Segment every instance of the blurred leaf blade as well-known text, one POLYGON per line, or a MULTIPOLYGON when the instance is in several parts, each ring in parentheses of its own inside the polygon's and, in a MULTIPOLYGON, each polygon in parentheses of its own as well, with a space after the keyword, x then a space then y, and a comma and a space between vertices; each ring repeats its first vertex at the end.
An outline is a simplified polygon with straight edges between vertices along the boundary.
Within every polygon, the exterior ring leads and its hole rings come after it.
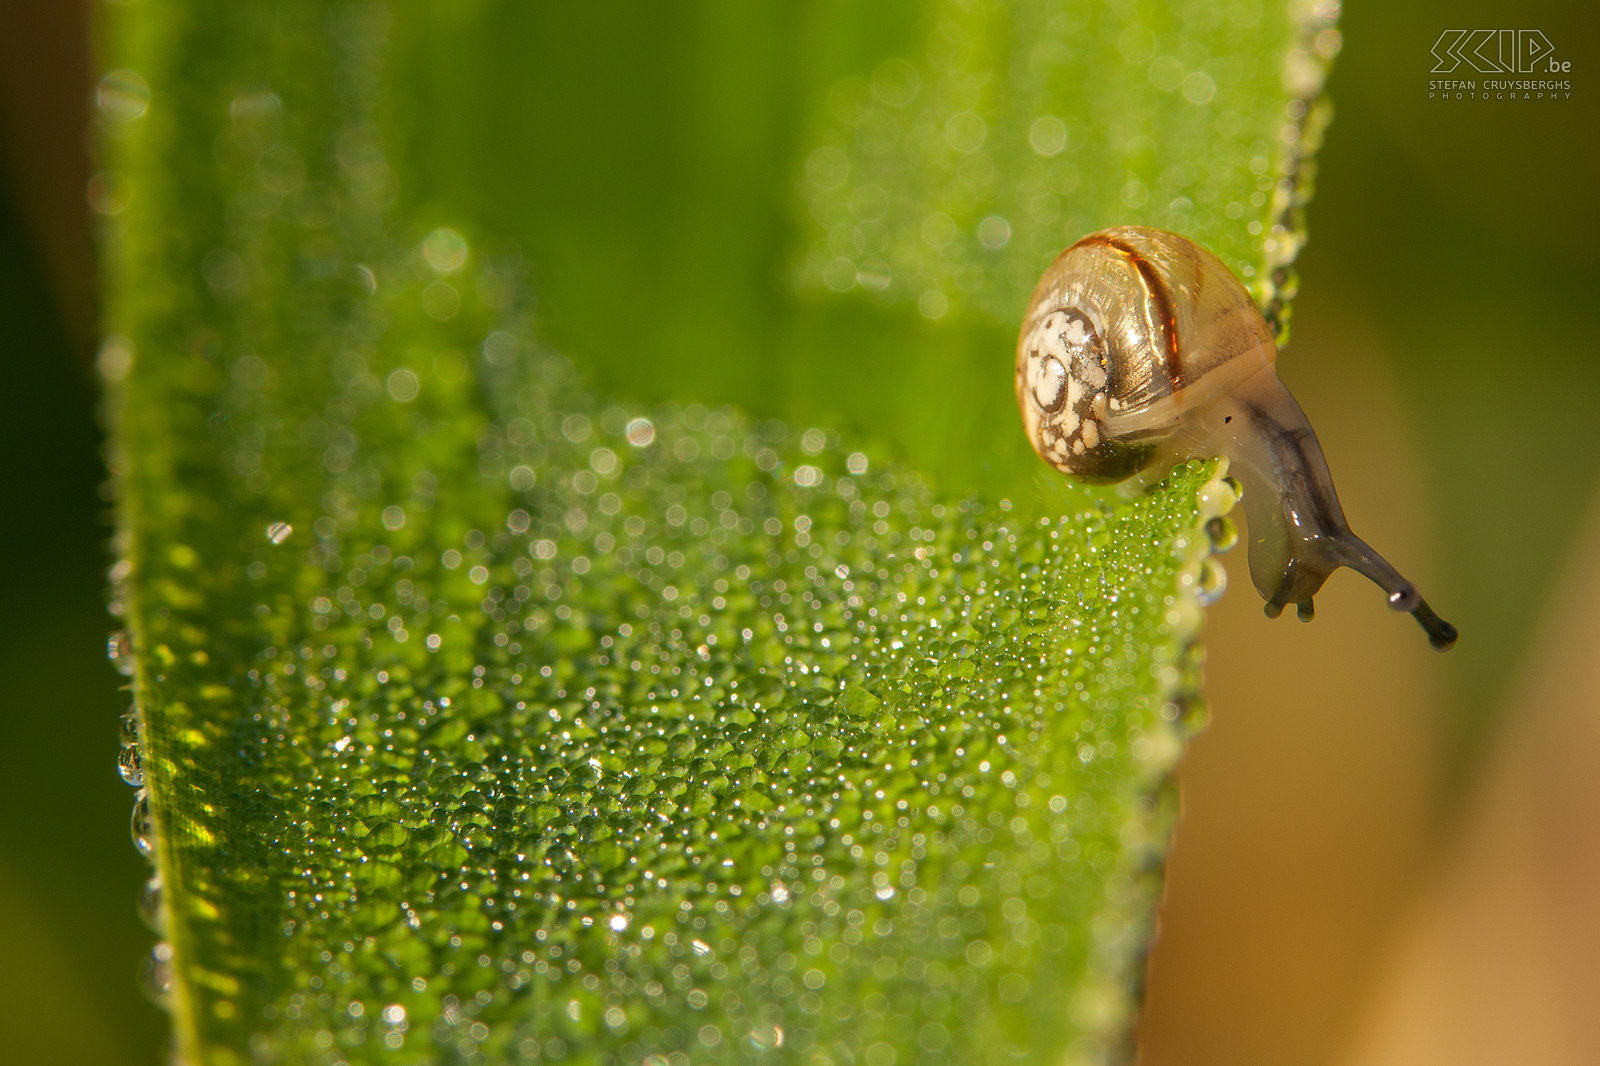
POLYGON ((1040 2, 1018 5, 950 0, 925 9, 918 39, 905 55, 887 58, 866 77, 846 78, 832 87, 802 184, 811 222, 800 274, 812 286, 913 303, 931 319, 962 303, 1011 323, 1044 265, 1075 238, 1099 228, 1133 223, 1170 229, 1210 247, 1251 283, 1264 306, 1282 299, 1287 267, 1302 241, 1303 164, 1316 147, 1318 118, 1303 144, 1304 125, 1339 42, 1330 11, 1307 4, 1174 7, 1155 3, 1111 7, 1040 2))
POLYGON ((197 1061, 554 1060, 690 1053, 703 1062, 824 1055, 963 1061, 989 1053, 1090 1060, 1125 1043, 1172 813, 1165 785, 1198 697, 1196 637, 1215 469, 1196 463, 1139 499, 1082 501, 1070 519, 1033 524, 992 503, 943 497, 822 430, 798 431, 717 408, 607 405, 533 337, 521 257, 446 209, 417 206, 390 155, 390 44, 426 34, 427 20, 373 6, 272 8, 127 16, 125 60, 149 93, 107 130, 124 194, 108 244, 111 337, 101 362, 114 388, 125 585, 181 1049, 197 1061))

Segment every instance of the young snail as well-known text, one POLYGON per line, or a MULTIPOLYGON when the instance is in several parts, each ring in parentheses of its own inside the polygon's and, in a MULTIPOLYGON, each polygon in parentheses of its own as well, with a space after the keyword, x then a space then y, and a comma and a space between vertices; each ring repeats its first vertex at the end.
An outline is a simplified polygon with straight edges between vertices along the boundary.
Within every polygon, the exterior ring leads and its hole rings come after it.
POLYGON ((1271 331, 1247 291, 1219 259, 1181 236, 1146 227, 1120 227, 1087 235, 1060 255, 1039 281, 1021 326, 1016 361, 1016 392, 1025 430, 1038 456, 1063 472, 1092 481, 1113 482, 1187 458, 1220 455, 1230 459, 1229 472, 1240 480, 1250 536, 1249 567, 1270 618, 1293 602, 1301 620, 1312 618, 1314 595, 1334 570, 1346 565, 1382 587, 1392 608, 1412 613, 1438 650, 1450 648, 1458 632, 1433 611, 1409 581, 1349 529, 1317 439, 1301 409, 1274 372, 1276 348, 1271 331))

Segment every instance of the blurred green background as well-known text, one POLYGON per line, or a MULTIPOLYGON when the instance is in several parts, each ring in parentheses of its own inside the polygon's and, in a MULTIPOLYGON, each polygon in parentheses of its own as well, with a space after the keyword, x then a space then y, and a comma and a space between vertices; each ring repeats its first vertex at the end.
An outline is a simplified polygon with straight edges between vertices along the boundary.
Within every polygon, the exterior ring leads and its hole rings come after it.
MULTIPOLYGON (((1595 16, 1585 4, 1437 4, 1352 8, 1329 89, 1337 112, 1319 161, 1292 339, 1279 366, 1318 427, 1355 528, 1409 572, 1465 636, 1450 657, 1435 657, 1354 581, 1334 580, 1311 627, 1265 621, 1241 574, 1208 627, 1214 728, 1195 745, 1185 769, 1185 806, 1142 1036, 1148 1063, 1389 1062, 1377 1017, 1412 995, 1395 970, 1430 899, 1448 895, 1458 853, 1503 789, 1557 789, 1541 772, 1520 787, 1495 769, 1529 725, 1597 714, 1582 680, 1548 681, 1552 620, 1583 581, 1572 568, 1600 471, 1600 286, 1595 16), (1573 66, 1570 101, 1429 101, 1430 46, 1446 28, 1537 26, 1573 66)), ((395 167, 415 184, 408 195, 522 248, 537 286, 541 335, 574 358, 598 390, 622 399, 721 402, 837 429, 938 476, 947 490, 1033 495, 1040 475, 1007 415, 1012 327, 971 315, 930 322, 914 310, 795 290, 789 278, 803 234, 797 181, 815 99, 841 76, 865 73, 913 38, 915 6, 758 8, 704 3, 679 8, 463 7, 458 30, 407 56, 395 167), (906 411, 893 383, 905 373, 935 374, 976 395, 971 424, 951 425, 947 410, 906 411), (498 53, 475 54, 486 16, 498 53)), ((8 382, 0 397, 6 494, 0 696, 8 728, 0 752, 0 998, 0 1062, 160 1062, 166 1019, 140 998, 134 975, 152 939, 134 913, 146 866, 127 841, 130 792, 116 779, 117 719, 127 701, 104 657, 107 520, 93 378, 94 280, 84 189, 90 177, 91 9, 29 0, 0 12, 0 318, 8 382)), ((1547 869, 1525 855, 1505 857, 1559 882, 1580 877, 1597 846, 1581 822, 1547 869)), ((1559 965, 1561 994, 1592 999, 1596 959, 1580 954, 1559 965)), ((1579 610, 1563 632, 1600 648, 1600 623, 1579 610)), ((1581 936, 1551 951, 1587 952, 1581 936)))

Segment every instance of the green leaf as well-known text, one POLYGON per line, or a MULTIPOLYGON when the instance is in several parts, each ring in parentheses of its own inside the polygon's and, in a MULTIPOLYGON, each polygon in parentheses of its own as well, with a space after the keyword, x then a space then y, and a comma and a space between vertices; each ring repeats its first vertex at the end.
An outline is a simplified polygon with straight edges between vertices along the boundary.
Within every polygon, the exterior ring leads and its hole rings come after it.
POLYGON ((806 281, 836 291, 860 290, 916 304, 925 317, 941 319, 953 303, 967 302, 1009 325, 1044 267, 1069 243, 1089 231, 1135 221, 1181 233, 1211 248, 1251 284, 1264 308, 1280 309, 1291 263, 1304 237, 1299 211, 1307 194, 1304 164, 1320 139, 1323 114, 1306 123, 1339 38, 1312 5, 1131 5, 1117 9, 1036 1, 948 0, 926 8, 909 57, 888 57, 867 76, 842 80, 830 92, 821 142, 806 158, 804 194, 814 224, 801 269, 806 281))
POLYGON ((587 384, 610 399, 736 404, 755 415, 846 431, 870 451, 915 466, 944 493, 1008 496, 1030 513, 1055 514, 1072 505, 1017 431, 1010 368, 1020 316, 1039 273, 1062 248, 1096 227, 1132 223, 1173 227, 1213 249, 1240 273, 1275 321, 1294 286, 1290 265, 1304 238, 1301 211, 1326 109, 1315 97, 1339 37, 1313 3, 955 3, 892 0, 777 6, 483 4, 466 17, 395 20, 392 160, 420 204, 444 203, 524 249, 537 280, 540 335, 572 356, 587 384), (986 85, 978 111, 991 135, 959 164, 998 176, 977 194, 912 153, 941 152, 942 99, 947 32, 970 52, 963 76, 986 85), (836 255, 857 266, 880 256, 892 282, 882 292, 850 281, 848 298, 834 297, 825 276, 836 255), (897 109, 871 95, 879 71, 916 70, 918 95, 897 109), (1041 113, 1057 117, 1083 141, 1042 156, 1028 137, 1041 113), (1007 219, 1012 238, 997 250, 980 243, 976 228, 991 214, 1007 219), (938 248, 925 240, 926 214, 948 213, 958 235, 938 248), (843 184, 830 184, 811 160, 832 150, 845 162, 843 184), (937 319, 918 310, 922 294, 937 285, 949 308, 937 319), (1182 91, 1190 75, 1212 79, 1212 96, 1195 104, 1182 91), (888 145, 870 140, 858 106, 867 102, 888 145), (1146 193, 1137 204, 1122 197, 1134 180, 1146 193))
MULTIPOLYGON (((162 944, 151 979, 173 1007, 179 1051, 190 1061, 1099 1061, 1125 1047, 1174 809, 1167 781, 1197 707, 1201 604, 1219 590, 1208 537, 1234 499, 1216 464, 1190 463, 1143 496, 1081 495, 1069 517, 1034 521, 1001 500, 940 492, 829 428, 800 429, 703 404, 620 405, 601 397, 536 336, 522 257, 470 218, 411 198, 388 146, 399 115, 390 51, 468 24, 373 6, 135 10, 120 21, 122 70, 102 104, 115 169, 100 179, 108 231, 108 325, 101 366, 112 388, 119 531, 117 607, 128 619, 145 792, 134 829, 155 854, 162 944)), ((605 280, 613 319, 633 331, 638 311, 605 280)))

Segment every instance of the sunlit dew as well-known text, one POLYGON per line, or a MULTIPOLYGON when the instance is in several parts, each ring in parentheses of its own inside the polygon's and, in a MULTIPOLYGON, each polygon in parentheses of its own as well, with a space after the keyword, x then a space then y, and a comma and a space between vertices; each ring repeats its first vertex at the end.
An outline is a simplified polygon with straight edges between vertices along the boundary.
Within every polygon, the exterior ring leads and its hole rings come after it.
POLYGON ((482 426, 427 429, 472 450, 476 480, 450 483, 432 476, 414 406, 377 403, 403 372, 425 393, 432 378, 404 367, 385 371, 376 351, 344 362, 344 387, 369 414, 304 433, 329 476, 301 580, 269 568, 262 580, 311 581, 304 610, 277 613, 280 640, 231 675, 251 711, 261 778, 289 791, 267 837, 286 948, 304 977, 289 999, 250 1008, 267 1062, 318 1049, 316 1033, 361 1031, 390 1049, 447 1046, 514 1060, 636 1052, 710 1062, 781 1049, 914 1048, 931 1063, 980 1054, 962 1018, 1024 1009, 1063 1012, 1095 959, 1131 957, 1136 948, 1079 942, 1066 933, 1106 907, 1102 872, 1082 861, 1144 824, 1136 808, 1082 799, 1100 769, 1134 757, 1157 767, 1150 735, 1182 732, 1182 722, 1087 700, 1084 678, 1101 676, 1128 637, 1121 595, 1047 546, 1071 528, 1074 553, 1115 551, 1108 518, 1016 529, 978 503, 938 504, 916 480, 833 446, 828 436, 695 406, 658 408, 647 417, 586 404, 567 365, 523 342, 513 363, 485 366, 495 403, 482 426), (373 967, 358 946, 369 934, 405 945, 401 963, 373 967), (306 713, 323 722, 292 747, 283 740, 306 713), (1076 641, 1066 650, 1055 639, 1070 604, 1076 641), (412 535, 450 546, 418 552, 412 535))
POLYGON ((143 117, 148 109, 151 95, 149 85, 137 72, 129 70, 113 70, 102 76, 96 88, 95 101, 97 108, 107 119, 117 122, 127 122, 143 117))
POLYGON ((125 783, 136 788, 144 785, 144 774, 142 762, 142 753, 138 743, 134 742, 123 746, 119 751, 118 762, 118 768, 119 774, 125 783))
POLYGON ((148 878, 140 894, 138 909, 141 918, 149 929, 159 935, 164 935, 166 931, 166 917, 163 908, 163 893, 164 883, 160 873, 155 873, 148 878))
POLYGON ((130 634, 125 630, 116 630, 107 637, 107 656, 116 670, 125 676, 132 676, 135 669, 135 662, 130 634))
POLYGON ((1010 240, 1012 231, 1009 222, 1004 218, 998 215, 989 215, 980 222, 977 229, 979 242, 985 247, 994 251, 1004 247, 1010 240))
POLYGON ((141 985, 146 995, 159 1006, 170 1007, 173 979, 173 950, 171 944, 163 941, 154 945, 146 957, 141 968, 141 985))
MULTIPOLYGON (((202 254, 190 282, 230 308, 194 346, 228 384, 195 458, 217 472, 217 498, 140 557, 151 596, 138 632, 156 733, 145 750, 137 711, 124 720, 122 778, 179 789, 181 832, 159 839, 142 789, 129 832, 183 884, 152 883, 148 922, 163 929, 146 984, 165 997, 176 962, 204 1031, 260 1062, 340 1062, 392 1052, 400 1062, 965 1062, 1061 1059, 1068 1038, 1113 1028, 1142 939, 1168 812, 1154 798, 1185 734, 1207 553, 1228 538, 1198 531, 1233 501, 1200 467, 1179 473, 1179 490, 1035 525, 981 500, 941 501, 914 476, 853 450, 836 435, 688 403, 641 410, 597 404, 527 326, 521 269, 443 227, 391 247, 378 235, 395 191, 379 134, 365 119, 289 113, 289 89, 235 95, 212 148, 234 191, 227 234, 200 247, 250 249, 250 272, 202 254), (328 317, 286 322, 254 302, 286 281, 328 317), (229 623, 208 631, 183 595, 224 581, 229 623), (1115 989, 1103 1020, 1083 1022, 1088 989, 1115 989)), ((361 4, 333 18, 355 100, 372 78, 388 16, 361 4)), ((860 109, 933 107, 934 74, 892 61, 857 88, 860 109)), ((920 213, 919 237, 1009 248, 1014 216, 920 213)), ((996 134, 968 102, 931 130, 952 151, 970 156, 996 134)), ((844 182, 848 160, 820 148, 805 164, 817 183, 844 182)), ((1035 151, 1077 141, 1064 124, 1033 128, 1035 151)), ((862 220, 892 209, 885 194, 852 201, 862 220)), ((119 631, 107 654, 131 672, 130 640, 119 631)), ((938 82, 964 102, 975 87, 938 82)))
POLYGON ((648 418, 634 418, 628 422, 626 430, 626 437, 629 443, 636 447, 643 448, 654 442, 655 436, 655 426, 648 418))
POLYGON ((469 247, 464 237, 454 229, 440 228, 431 232, 423 241, 422 250, 424 258, 432 270, 440 274, 451 274, 461 269, 467 262, 469 247))
POLYGON ((154 850, 154 838, 147 792, 141 788, 136 794, 130 822, 130 835, 136 850, 146 858, 152 857, 154 850))
POLYGON ((416 372, 407 368, 400 368, 389 373, 386 380, 387 391, 392 398, 401 402, 410 402, 418 396, 421 388, 420 379, 416 372))
POLYGON ((1135 221, 1164 226, 1225 250, 1235 269, 1267 267, 1252 289, 1274 322, 1290 287, 1287 272, 1304 240, 1305 173, 1299 164, 1319 143, 1327 111, 1315 103, 1338 45, 1337 4, 1302 4, 1261 12, 1240 7, 1188 12, 1167 34, 1154 34, 1130 9, 1089 20, 1071 3, 1047 3, 1030 10, 1038 31, 1025 47, 998 46, 993 31, 1004 5, 980 2, 946 6, 867 78, 849 74, 831 85, 799 178, 805 239, 794 270, 809 285, 917 306, 927 319, 942 319, 953 301, 1003 321, 1014 320, 1016 293, 1030 290, 1042 264, 1092 228, 1135 221), (1267 166, 1252 172, 1239 164, 1267 147, 1267 166))

